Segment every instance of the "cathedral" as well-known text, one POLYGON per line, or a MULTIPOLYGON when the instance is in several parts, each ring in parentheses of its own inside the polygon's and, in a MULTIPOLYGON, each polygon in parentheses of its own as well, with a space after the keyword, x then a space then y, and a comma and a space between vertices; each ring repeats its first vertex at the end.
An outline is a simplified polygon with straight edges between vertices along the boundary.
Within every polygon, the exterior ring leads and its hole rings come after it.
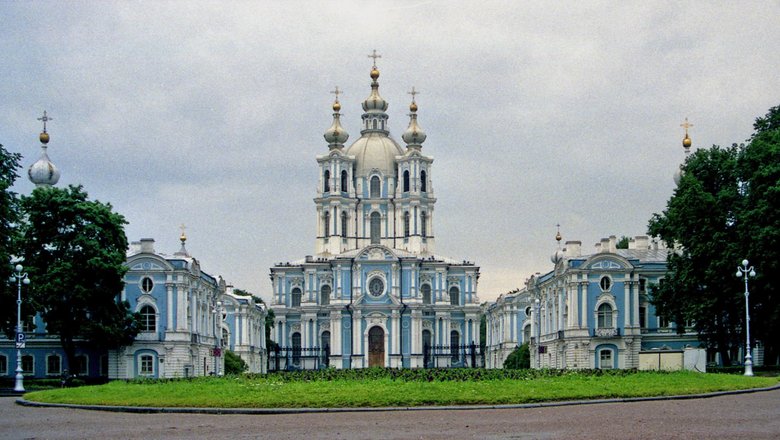
POLYGON ((362 102, 361 136, 347 147, 348 132, 341 126, 339 92, 336 87, 332 124, 324 133, 328 151, 317 157, 318 185, 314 200, 317 222, 315 254, 290 263, 280 263, 271 268, 272 294, 271 307, 277 315, 272 339, 278 344, 270 354, 269 369, 355 368, 374 367, 428 367, 475 366, 482 361, 478 355, 480 310, 477 292, 479 268, 471 262, 448 259, 435 253, 433 158, 422 152, 426 135, 417 121, 416 91, 412 87, 409 125, 401 136, 403 146, 390 135, 386 102, 380 94, 376 61, 379 56, 374 52, 369 96, 362 102))

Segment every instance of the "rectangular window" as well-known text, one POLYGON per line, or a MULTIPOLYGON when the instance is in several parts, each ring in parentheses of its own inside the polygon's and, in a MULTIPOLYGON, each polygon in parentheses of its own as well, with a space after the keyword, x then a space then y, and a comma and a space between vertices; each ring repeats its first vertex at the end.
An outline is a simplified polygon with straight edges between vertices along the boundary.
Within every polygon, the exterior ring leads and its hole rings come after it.
POLYGON ((34 360, 33 356, 29 355, 23 355, 21 360, 22 368, 22 373, 26 375, 34 375, 34 360))
POLYGON ((140 357, 140 362, 139 375, 146 376, 153 376, 154 374, 153 356, 149 355, 144 355, 140 357))
POLYGON ((647 314, 647 307, 643 306, 639 308, 639 324, 640 328, 646 328, 647 326, 647 322, 646 318, 647 314))
POLYGON ((601 350, 600 353, 600 364, 599 364, 601 369, 612 369, 613 367, 612 354, 612 350, 601 350))
POLYGON ((61 374, 61 360, 60 356, 56 355, 51 355, 47 357, 47 375, 57 375, 61 374))

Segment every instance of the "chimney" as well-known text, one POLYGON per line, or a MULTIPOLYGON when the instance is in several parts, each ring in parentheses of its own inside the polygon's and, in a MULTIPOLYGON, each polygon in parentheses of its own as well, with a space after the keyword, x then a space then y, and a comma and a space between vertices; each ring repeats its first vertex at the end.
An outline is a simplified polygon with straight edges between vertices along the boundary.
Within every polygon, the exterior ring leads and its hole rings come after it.
POLYGON ((611 235, 608 242, 609 246, 609 252, 614 253, 617 251, 617 240, 616 236, 612 235, 611 235))
POLYGON ((645 250, 649 249, 649 240, 648 236, 642 235, 636 237, 632 240, 630 240, 629 245, 629 249, 645 250))
POLYGON ((134 241, 130 243, 128 255, 134 255, 140 252, 141 247, 141 243, 138 241, 134 241))
POLYGON ((610 238, 601 238, 600 243, 600 252, 610 252, 611 247, 610 238))
POLYGON ((598 242, 594 244, 595 249, 595 253, 600 253, 601 251, 601 242, 598 242))
POLYGON ((564 250, 566 257, 577 257, 581 256, 581 241, 566 241, 564 250))
POLYGON ((152 238, 142 238, 140 241, 140 252, 145 253, 155 253, 154 248, 154 244, 155 240, 152 238))

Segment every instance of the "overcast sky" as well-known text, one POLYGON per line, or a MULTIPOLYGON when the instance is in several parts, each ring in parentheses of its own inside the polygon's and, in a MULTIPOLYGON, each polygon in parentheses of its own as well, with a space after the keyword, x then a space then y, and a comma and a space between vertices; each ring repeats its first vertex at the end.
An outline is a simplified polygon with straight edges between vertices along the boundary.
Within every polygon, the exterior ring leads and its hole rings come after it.
POLYGON ((438 255, 473 261, 481 268, 479 297, 486 301, 517 287, 531 274, 550 270, 557 223, 565 240, 580 240, 588 253, 601 237, 645 234, 650 215, 663 210, 674 189, 673 173, 683 158, 681 122, 688 116, 695 148, 742 142, 750 136, 754 119, 780 103, 780 7, 777 2, 499 2, 483 1, 242 2, 44 2, 0 1, 0 142, 11 151, 23 153, 24 172, 15 189, 26 195, 32 190, 25 171, 38 157, 42 110, 51 115, 49 156, 63 173, 58 186, 82 183, 92 198, 111 203, 127 220, 127 239, 155 238, 157 251, 171 254, 178 249, 179 224, 186 224, 187 248, 207 272, 269 298, 269 266, 314 253, 317 155, 328 152, 322 134, 331 124, 332 89, 342 88, 342 123, 353 141, 359 137, 360 104, 370 93, 371 50, 379 51, 380 93, 389 102, 390 132, 398 142, 408 123, 409 88, 418 88, 419 122, 428 135, 422 151, 435 158, 432 175, 438 201, 434 220, 438 255))

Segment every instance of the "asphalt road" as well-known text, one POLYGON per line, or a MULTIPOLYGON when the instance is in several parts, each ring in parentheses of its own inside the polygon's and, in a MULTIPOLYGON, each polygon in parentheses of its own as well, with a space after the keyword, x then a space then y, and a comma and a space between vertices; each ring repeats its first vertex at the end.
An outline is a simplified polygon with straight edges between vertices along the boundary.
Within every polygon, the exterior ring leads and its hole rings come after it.
POLYGON ((0 397, 0 439, 51 439, 74 438, 126 439, 159 438, 169 439, 192 438, 353 439, 546 439, 552 438, 613 439, 780 439, 780 389, 762 392, 698 399, 621 403, 590 404, 571 406, 519 409, 323 413, 270 415, 133 414, 58 408, 34 408, 17 405, 13 397, 0 397))

